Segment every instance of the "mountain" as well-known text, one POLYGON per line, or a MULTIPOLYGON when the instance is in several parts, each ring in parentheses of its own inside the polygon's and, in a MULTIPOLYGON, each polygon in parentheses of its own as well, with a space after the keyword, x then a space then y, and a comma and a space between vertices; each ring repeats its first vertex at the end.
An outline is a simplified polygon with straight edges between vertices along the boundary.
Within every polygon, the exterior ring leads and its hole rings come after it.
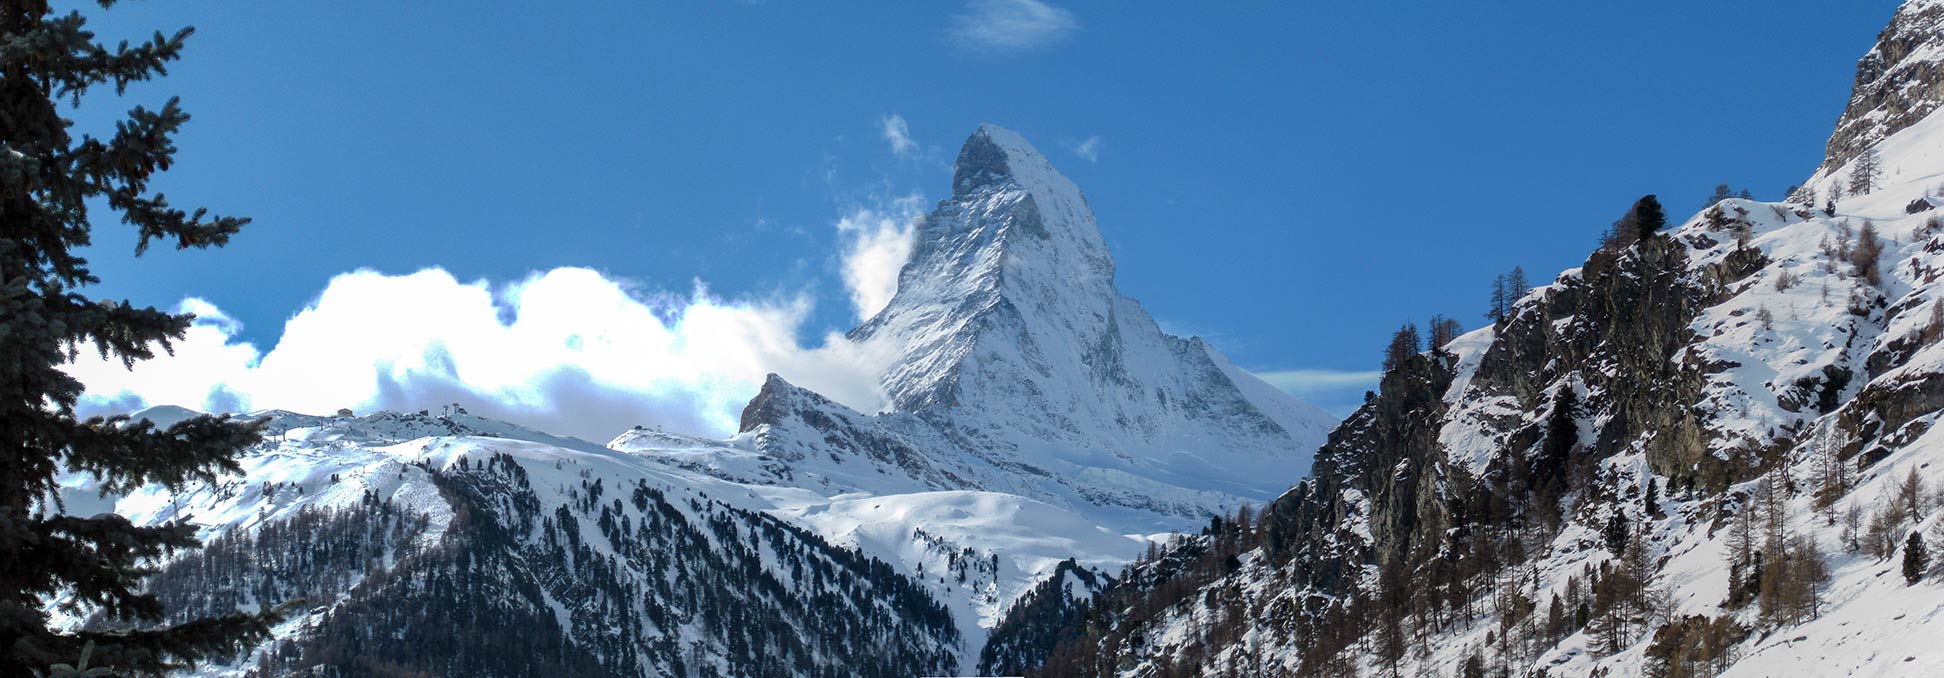
POLYGON ((1090 600, 1058 628, 1000 626, 993 637, 1031 637, 1013 646, 1049 648, 1032 660, 990 665, 1040 675, 1492 675, 1605 676, 1940 675, 1944 660, 1933 647, 1944 597, 1936 552, 1944 542, 1944 432, 1933 426, 1944 410, 1944 125, 1944 75, 1936 67, 1944 37, 1944 12, 1935 0, 1910 0, 1859 64, 1856 91, 1829 142, 1829 157, 1788 203, 1725 199, 1663 233, 1640 238, 1621 228, 1584 262, 1520 298, 1503 320, 1398 363, 1382 377, 1381 391, 1331 433, 1307 479, 1270 504, 1258 520, 1245 515, 1143 559, 1090 600))
POLYGON ((891 406, 883 413, 859 413, 773 375, 743 413, 739 437, 715 446, 641 431, 614 442, 615 448, 659 457, 724 479, 805 487, 829 494, 975 489, 1021 495, 1073 510, 1124 532, 1193 528, 1242 503, 1265 501, 1307 472, 1311 454, 1335 419, 1238 369, 1202 340, 1167 336, 1138 304, 1114 288, 1115 267, 1085 196, 1022 137, 1001 127, 985 124, 966 141, 955 164, 952 193, 916 226, 911 258, 901 271, 896 294, 882 311, 849 334, 852 340, 895 357, 880 380, 891 406))
MULTIPOLYGON (((916 226, 911 258, 887 307, 848 335, 865 350, 892 357, 880 383, 890 405, 882 412, 858 412, 773 374, 742 413, 740 432, 722 440, 637 428, 599 445, 471 415, 455 405, 433 412, 324 416, 268 411, 269 436, 241 459, 242 475, 102 497, 85 475, 62 478, 64 510, 89 514, 112 510, 141 525, 186 519, 200 525, 207 547, 164 563, 151 584, 178 616, 303 601, 275 640, 203 672, 214 675, 510 675, 905 676, 971 672, 981 657, 1026 658, 1046 651, 1034 632, 987 639, 1001 620, 1039 618, 1056 628, 1161 533, 1197 529, 1247 503, 1266 502, 1305 473, 1333 418, 1240 370, 1202 340, 1174 338, 1114 286, 1114 263, 1083 194, 1018 134, 987 124, 970 136, 955 165, 952 194, 916 226)), ((194 413, 163 406, 140 416, 165 423, 194 413)), ((58 610, 70 626, 104 623, 58 610)))

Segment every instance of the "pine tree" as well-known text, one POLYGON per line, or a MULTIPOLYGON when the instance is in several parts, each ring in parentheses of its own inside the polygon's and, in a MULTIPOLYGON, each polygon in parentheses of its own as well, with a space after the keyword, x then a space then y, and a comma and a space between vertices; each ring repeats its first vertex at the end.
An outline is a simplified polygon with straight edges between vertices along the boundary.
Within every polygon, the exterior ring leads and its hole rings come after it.
POLYGON ((1613 231, 1617 245, 1624 246, 1636 241, 1645 241, 1666 226, 1665 213, 1656 196, 1650 194, 1639 198, 1622 219, 1615 223, 1613 231))
POLYGON ((1906 541, 1902 566, 1904 576, 1909 583, 1914 584, 1920 581, 1928 570, 1929 559, 1925 542, 1919 533, 1911 532, 1906 541))
POLYGON ((74 409, 84 387, 60 368, 86 347, 131 366, 183 336, 192 317, 90 299, 76 290, 97 281, 76 251, 90 243, 90 208, 104 205, 138 232, 138 256, 154 241, 172 241, 177 249, 223 246, 248 220, 178 209, 150 190, 150 181, 173 162, 173 137, 188 117, 173 98, 157 110, 136 106, 108 138, 71 135, 60 105, 78 106, 96 87, 111 83, 119 96, 129 84, 166 74, 166 63, 178 59, 190 29, 115 48, 96 43, 79 12, 57 17, 46 3, 29 0, 0 5, 0 29, 8 46, 0 88, 0 233, 0 368, 6 375, 0 385, 0 610, 0 675, 34 675, 57 663, 74 663, 92 642, 91 663, 123 673, 147 673, 230 653, 265 635, 277 614, 233 614, 162 626, 163 605, 140 586, 154 559, 197 544, 194 527, 183 522, 142 528, 113 513, 90 517, 62 515, 54 476, 63 471, 93 474, 105 492, 126 492, 150 482, 173 487, 238 469, 232 456, 259 439, 260 423, 196 417, 164 428, 123 416, 79 420, 74 409), (67 593, 78 610, 96 610, 135 629, 124 631, 58 631, 49 627, 43 601, 67 593))

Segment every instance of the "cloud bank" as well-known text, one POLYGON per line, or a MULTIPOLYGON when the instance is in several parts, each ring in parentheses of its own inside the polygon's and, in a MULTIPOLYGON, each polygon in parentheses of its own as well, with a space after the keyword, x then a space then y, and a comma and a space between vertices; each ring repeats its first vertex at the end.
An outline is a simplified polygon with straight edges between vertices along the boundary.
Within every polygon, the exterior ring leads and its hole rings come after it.
MULTIPOLYGON (((436 267, 401 276, 360 269, 332 277, 318 297, 288 319, 275 345, 266 349, 242 340, 242 325, 208 300, 185 298, 174 311, 198 316, 172 354, 139 363, 131 370, 86 350, 67 369, 87 386, 79 408, 83 414, 125 412, 156 405, 175 405, 213 413, 277 409, 320 415, 348 407, 355 411, 435 409, 456 402, 476 414, 599 442, 638 424, 715 437, 736 431, 741 410, 771 372, 862 412, 879 412, 885 401, 877 381, 897 347, 854 343, 838 332, 825 332, 811 345, 804 342, 815 304, 811 289, 763 298, 724 299, 697 280, 686 294, 660 291, 582 267, 535 272, 516 282, 462 281, 436 267)), ((838 248, 834 263, 858 322, 873 316, 893 298, 925 200, 910 194, 852 208, 834 224, 838 248)), ((903 131, 903 120, 892 116, 885 129, 903 131)))
POLYGON ((132 371, 88 353, 68 368, 89 387, 83 405, 98 411, 140 405, 172 404, 208 411, 245 411, 273 408, 320 414, 341 408, 419 410, 457 401, 478 414, 601 442, 635 424, 717 436, 735 431, 740 410, 770 371, 853 407, 874 412, 882 401, 875 379, 888 357, 831 332, 815 347, 797 341, 812 305, 806 297, 735 302, 713 296, 700 283, 687 295, 645 293, 633 284, 581 268, 557 268, 508 285, 460 281, 444 270, 428 269, 404 276, 362 270, 336 276, 317 299, 287 321, 279 342, 267 352, 236 339, 239 325, 208 302, 190 298, 179 307, 200 316, 172 356, 138 363, 132 371))
POLYGON ((1078 28, 1078 24, 1071 12, 1036 0, 972 0, 964 13, 955 16, 948 32, 950 39, 959 47, 971 52, 1002 55, 1013 55, 1037 50, 1059 42, 1078 28))

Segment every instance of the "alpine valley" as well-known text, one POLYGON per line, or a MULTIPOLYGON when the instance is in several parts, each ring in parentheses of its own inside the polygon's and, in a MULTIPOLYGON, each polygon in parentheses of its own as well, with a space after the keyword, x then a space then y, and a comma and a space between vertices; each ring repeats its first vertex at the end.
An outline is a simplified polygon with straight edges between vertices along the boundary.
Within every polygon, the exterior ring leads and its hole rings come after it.
MULTIPOLYGON (((1944 0, 1907 0, 1859 64, 1853 96, 1811 177, 1780 203, 1728 197, 1659 230, 1632 212, 1582 264, 1515 298, 1491 326, 1424 345, 1401 332, 1377 391, 1343 422, 1240 370, 1202 339, 1173 337, 1115 287, 1115 266, 1085 195, 1019 134, 986 124, 958 150, 950 195, 920 220, 893 299, 848 338, 894 358, 878 380, 889 406, 863 413, 771 374, 726 440, 634 428, 601 445, 471 415, 463 409, 328 416, 268 411, 266 437, 219 481, 105 496, 81 473, 62 477, 64 511, 81 516, 113 511, 142 526, 193 518, 207 546, 163 563, 149 584, 176 619, 303 601, 269 640, 201 675, 738 676, 1611 676, 1944 675, 1944 553, 1944 486, 1944 224, 1944 0)), ((164 427, 195 413, 154 407, 139 416, 164 427)), ((70 614, 69 627, 107 623, 70 614)))

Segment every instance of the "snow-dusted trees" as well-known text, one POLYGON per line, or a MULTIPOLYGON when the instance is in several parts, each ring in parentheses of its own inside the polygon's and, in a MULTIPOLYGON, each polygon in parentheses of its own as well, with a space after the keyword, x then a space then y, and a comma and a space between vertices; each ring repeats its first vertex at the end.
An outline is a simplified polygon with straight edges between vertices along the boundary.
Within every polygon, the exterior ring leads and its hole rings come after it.
POLYGON ((1853 164, 1847 186, 1849 193, 1853 195, 1862 195, 1874 191, 1881 173, 1880 157, 1876 149, 1872 147, 1858 155, 1853 164))

